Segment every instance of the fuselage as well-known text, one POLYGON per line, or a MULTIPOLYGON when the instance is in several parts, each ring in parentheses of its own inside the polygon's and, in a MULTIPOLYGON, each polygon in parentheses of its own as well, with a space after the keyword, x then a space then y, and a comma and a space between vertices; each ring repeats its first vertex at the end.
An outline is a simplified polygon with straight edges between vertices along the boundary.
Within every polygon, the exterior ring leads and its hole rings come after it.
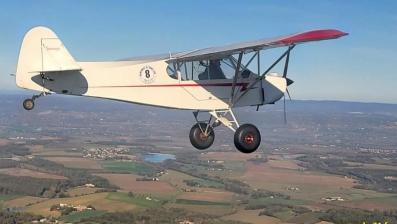
POLYGON ((197 110, 221 110, 236 107, 273 103, 282 97, 286 89, 286 78, 269 75, 262 78, 242 65, 240 69, 236 69, 236 60, 231 56, 213 60, 205 59, 190 61, 174 61, 167 55, 131 59, 120 61, 98 62, 78 62, 74 59, 54 32, 46 27, 35 27, 25 35, 20 51, 16 75, 16 82, 19 87, 42 92, 51 92, 70 95, 96 97, 169 108, 197 110), (233 80, 237 70, 239 70, 237 79, 233 80), (230 100, 239 98, 234 103, 230 100))
MULTIPOLYGON (((27 81, 18 84, 22 87, 42 91, 44 86, 45 91, 61 94, 96 97, 170 108, 200 110, 219 110, 229 108, 233 79, 183 80, 179 74, 177 77, 168 75, 166 70, 168 65, 163 59, 158 61, 127 61, 105 62, 78 62, 82 69, 78 71, 49 72, 45 74, 46 78, 43 83, 42 77, 38 74, 27 81)), ((253 85, 248 91, 234 106, 235 107, 258 105, 275 102, 283 96, 286 86, 284 77, 268 76, 266 78, 253 85)), ((259 77, 252 73, 250 77, 238 79, 235 85, 235 98, 247 90, 245 89, 259 77)))

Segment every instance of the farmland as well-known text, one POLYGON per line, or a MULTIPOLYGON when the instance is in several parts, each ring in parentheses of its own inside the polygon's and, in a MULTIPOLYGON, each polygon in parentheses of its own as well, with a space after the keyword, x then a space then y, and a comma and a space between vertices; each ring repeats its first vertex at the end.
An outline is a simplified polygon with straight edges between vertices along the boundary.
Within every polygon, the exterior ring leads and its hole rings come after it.
POLYGON ((112 192, 107 195, 106 199, 113 201, 121 202, 135 205, 141 207, 146 208, 150 208, 159 207, 161 204, 161 200, 158 199, 153 197, 144 195, 136 194, 130 196, 126 193, 116 192, 112 192))
POLYGON ((141 163, 137 163, 132 161, 104 161, 100 163, 104 169, 107 170, 118 173, 127 173, 146 174, 150 174, 156 171, 153 167, 141 163))
POLYGON ((74 157, 57 157, 53 156, 55 157, 43 157, 43 158, 53 162, 59 163, 69 168, 92 169, 102 169, 102 167, 96 161, 84 158, 74 157))
POLYGON ((0 169, 0 174, 2 174, 14 176, 19 176, 32 177, 32 176, 36 178, 63 180, 67 179, 67 178, 63 176, 46 173, 34 171, 28 169, 14 168, 7 168, 5 169, 0 169))
POLYGON ((95 217, 100 216, 106 213, 102 211, 82 211, 84 212, 79 212, 73 213, 69 215, 64 216, 63 215, 62 220, 69 223, 72 223, 80 221, 81 219, 85 219, 95 217))
POLYGON ((171 193, 175 192, 175 190, 169 183, 161 181, 137 181, 137 180, 140 176, 132 174, 95 174, 106 179, 113 184, 119 187, 121 190, 134 192, 141 193, 171 193))
MULTIPOLYGON (((183 220, 215 220, 219 223, 243 222, 254 223, 314 223, 324 220, 332 221, 330 216, 337 217, 359 211, 358 215, 367 218, 369 213, 389 218, 386 214, 397 207, 397 195, 395 183, 397 159, 392 148, 394 132, 381 128, 393 119, 383 115, 367 122, 358 118, 353 122, 345 112, 333 114, 332 126, 325 117, 329 114, 318 115, 299 113, 298 119, 287 128, 276 124, 270 119, 256 121, 264 130, 263 148, 252 154, 243 154, 234 150, 229 141, 232 133, 220 126, 213 148, 203 151, 194 150, 185 138, 191 124, 166 122, 160 114, 164 112, 146 108, 133 110, 123 104, 117 104, 119 114, 105 107, 95 108, 95 104, 88 107, 76 107, 82 110, 69 111, 49 106, 58 116, 45 116, 40 112, 31 112, 31 119, 18 112, 12 114, 17 118, 2 119, 5 139, 0 139, 0 205, 5 211, 29 213, 61 222, 83 223, 82 219, 91 220, 87 223, 98 223, 103 220, 117 220, 119 216, 129 220, 141 218, 146 215, 152 219, 162 217, 172 223, 183 220), (382 132, 386 139, 380 137, 373 141, 353 142, 354 130, 364 127, 371 131, 372 125, 382 132), (144 159, 148 153, 171 154, 176 159, 149 161, 144 159), (79 210, 51 209, 61 205, 76 206, 79 210), (374 125, 375 119, 385 119, 382 124, 374 125), (346 123, 357 128, 347 131, 346 123), (19 122, 29 122, 29 126, 23 126, 19 122), (81 209, 92 205, 92 210, 81 209), (290 133, 281 137, 280 133, 290 133)), ((184 114, 174 111, 166 115, 169 120, 180 120, 184 114)), ((258 113, 273 115, 274 111, 263 111, 258 113)), ((238 111, 250 118, 250 112, 238 111)), ((12 113, 2 113, 6 117, 12 113)))
POLYGON ((15 208, 24 207, 41 202, 47 200, 46 198, 35 197, 29 196, 21 196, 23 197, 12 198, 7 200, 4 204, 6 207, 10 207, 12 208, 17 207, 15 208))
MULTIPOLYGON (((322 210, 341 206, 351 208, 388 210, 397 206, 397 200, 393 195, 373 191, 353 188, 358 182, 354 179, 330 174, 319 171, 313 171, 299 165, 299 161, 293 155, 289 157, 277 153, 269 155, 266 162, 256 162, 257 154, 245 155, 240 158, 234 153, 213 153, 200 154, 192 163, 199 163, 198 169, 199 173, 183 170, 165 169, 158 165, 148 164, 138 158, 134 161, 122 161, 114 160, 100 161, 76 157, 76 153, 70 156, 46 153, 43 158, 69 168, 87 170, 94 175, 105 179, 118 188, 116 192, 101 192, 103 188, 81 186, 72 188, 64 192, 69 196, 65 198, 45 198, 26 196, 19 197, 13 196, 3 198, 1 205, 8 207, 23 207, 26 211, 37 215, 57 217, 66 222, 78 222, 84 218, 94 218, 110 212, 131 211, 142 211, 146 209, 163 207, 178 209, 182 208, 187 211, 221 216, 223 220, 248 221, 252 223, 268 222, 273 223, 279 223, 302 219, 317 219, 315 215, 310 213, 304 214, 298 213, 302 207, 308 209, 301 212, 322 210), (276 195, 256 198, 225 190, 225 180, 219 179, 219 175, 229 179, 234 178, 248 185, 244 187, 251 192, 257 189, 267 192, 266 195, 276 195), (50 211, 51 206, 62 203, 67 204, 87 206, 94 206, 96 210, 77 212, 62 216, 59 211, 50 211), (159 170, 163 170, 157 181, 139 181, 146 175, 155 175, 159 170), (346 201, 340 202, 326 202, 322 199, 331 196, 340 196, 346 201), (261 214, 268 208, 275 208, 274 213, 261 214), (208 176, 200 176, 202 172, 207 172, 208 176), (212 169, 213 165, 218 168, 212 169)), ((65 180, 62 176, 24 168, 2 168, 0 173, 8 175, 65 180)), ((379 169, 386 165, 376 166, 372 165, 372 169, 379 169)), ((358 164, 350 163, 352 167, 358 164)))
POLYGON ((51 206, 62 203, 66 204, 81 205, 87 206, 90 205, 94 205, 97 210, 113 212, 120 211, 129 211, 134 209, 137 207, 134 204, 120 201, 107 199, 109 193, 98 193, 94 194, 68 198, 53 199, 49 199, 39 203, 34 204, 29 206, 25 209, 33 214, 38 214, 46 216, 52 216, 59 217, 60 213, 56 211, 50 211, 51 206))

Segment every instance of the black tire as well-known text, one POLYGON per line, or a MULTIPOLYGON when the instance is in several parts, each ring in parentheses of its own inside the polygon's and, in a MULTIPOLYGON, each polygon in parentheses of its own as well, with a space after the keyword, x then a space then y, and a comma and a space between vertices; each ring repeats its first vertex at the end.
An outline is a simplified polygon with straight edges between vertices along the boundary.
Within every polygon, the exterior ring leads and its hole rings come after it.
POLYGON ((196 148, 200 150, 203 150, 209 148, 213 143, 215 138, 215 134, 213 128, 209 125, 207 131, 208 133, 206 137, 200 129, 204 130, 205 131, 207 127, 207 123, 199 123, 197 124, 196 124, 191 128, 189 136, 191 144, 196 148), (201 129, 200 128, 201 125, 201 129))
POLYGON ((245 153, 251 153, 255 151, 259 146, 261 142, 261 136, 259 130, 254 125, 250 124, 242 124, 236 131, 234 135, 234 142, 235 146, 240 152, 245 153))
POLYGON ((35 104, 34 105, 34 101, 31 99, 25 99, 23 102, 23 107, 25 110, 29 110, 28 111, 33 109, 35 104))

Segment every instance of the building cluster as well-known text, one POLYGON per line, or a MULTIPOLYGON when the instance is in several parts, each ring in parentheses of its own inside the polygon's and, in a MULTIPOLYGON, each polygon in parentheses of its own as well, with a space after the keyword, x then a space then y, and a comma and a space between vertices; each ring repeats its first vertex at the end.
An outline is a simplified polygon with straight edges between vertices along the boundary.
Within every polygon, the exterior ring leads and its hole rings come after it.
POLYGON ((360 152, 366 152, 378 154, 397 154, 397 149, 389 149, 373 148, 361 148, 363 147, 359 148, 360 152))
POLYGON ((194 224, 194 222, 187 220, 182 220, 184 221, 180 221, 179 224, 194 224))
POLYGON ((49 220, 46 218, 40 218, 42 219, 34 220, 33 219, 32 223, 46 223, 44 224, 51 223, 59 223, 58 220, 49 220))
POLYGON ((292 186, 288 186, 287 189, 289 191, 300 191, 300 188, 292 186))
POLYGON ((334 197, 330 197, 322 198, 322 200, 329 201, 345 201, 342 197, 338 196, 332 196, 334 197))
POLYGON ((136 181, 159 181, 159 178, 157 177, 138 177, 137 176, 136 181))
POLYGON ((97 147, 99 148, 95 148, 85 149, 83 152, 83 157, 86 158, 102 160, 113 159, 129 159, 129 155, 125 155, 129 152, 129 148, 113 147, 97 147))
POLYGON ((10 140, 37 140, 37 138, 31 137, 15 136, 17 137, 13 137, 7 138, 10 140))
POLYGON ((74 211, 80 212, 88 210, 95 210, 94 208, 90 206, 78 205, 73 205, 62 203, 59 204, 51 206, 50 210, 53 211, 60 211, 68 209, 70 209, 74 211))
POLYGON ((397 180, 397 177, 393 176, 384 176, 385 181, 386 180, 395 181, 397 180))

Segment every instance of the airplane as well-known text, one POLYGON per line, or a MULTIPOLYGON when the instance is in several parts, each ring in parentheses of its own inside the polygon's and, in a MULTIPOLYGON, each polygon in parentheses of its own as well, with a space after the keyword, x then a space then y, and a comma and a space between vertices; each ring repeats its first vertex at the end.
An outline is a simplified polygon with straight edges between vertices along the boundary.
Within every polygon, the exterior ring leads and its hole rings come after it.
POLYGON ((189 134, 190 142, 196 149, 203 150, 208 148, 214 143, 215 135, 214 128, 222 124, 234 132, 234 145, 241 153, 252 153, 258 148, 261 142, 261 136, 257 127, 252 124, 239 124, 232 110, 238 107, 254 106, 259 107, 268 104, 273 104, 283 98, 285 104, 285 93, 289 94, 287 87, 294 82, 287 77, 290 54, 296 45, 308 42, 340 38, 348 33, 333 29, 313 30, 279 37, 188 51, 102 62, 84 62, 76 61, 53 31, 47 27, 39 26, 31 29, 25 35, 20 49, 15 78, 18 87, 40 92, 23 102, 24 109, 29 110, 33 109, 38 98, 52 93, 79 96, 102 98, 158 107, 188 110, 192 111, 196 122, 191 129, 189 134), (261 63, 260 54, 265 50, 281 47, 286 49, 269 67, 262 71, 260 67, 261 63), (272 73, 271 70, 283 60, 284 69, 282 74, 272 73), (249 65, 256 59, 256 68, 249 70, 249 65), (203 113, 209 113, 205 118, 201 117, 203 113))

